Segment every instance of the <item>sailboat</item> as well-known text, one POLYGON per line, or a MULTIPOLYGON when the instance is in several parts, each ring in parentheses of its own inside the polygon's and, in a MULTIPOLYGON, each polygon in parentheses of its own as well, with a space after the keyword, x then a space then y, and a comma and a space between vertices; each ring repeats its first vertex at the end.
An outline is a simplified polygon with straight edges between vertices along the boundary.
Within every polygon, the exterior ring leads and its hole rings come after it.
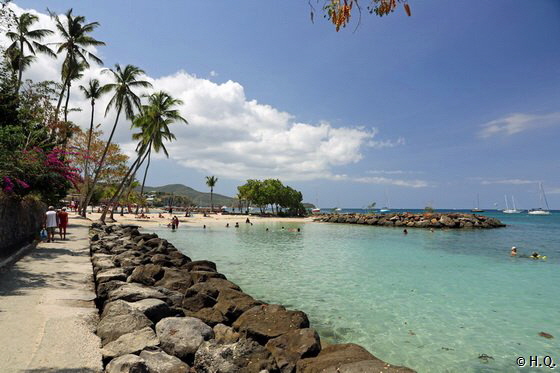
POLYGON ((389 207, 389 201, 386 190, 385 192, 385 197, 386 203, 385 207, 382 207, 379 211, 379 212, 384 213, 389 212, 391 211, 389 207))
POLYGON ((551 215, 551 213, 549 207, 544 190, 542 182, 540 184, 539 182, 540 202, 542 207, 544 200, 544 202, 546 206, 546 210, 541 207, 541 208, 536 209, 532 209, 528 211, 528 214, 535 215, 551 215))
POLYGON ((477 192, 477 207, 472 209, 471 208, 471 212, 484 212, 484 210, 480 209, 479 204, 479 195, 477 192))
POLYGON ((508 205, 507 196, 505 195, 506 210, 505 208, 503 211, 503 213, 510 214, 517 214, 523 212, 520 210, 516 209, 515 205, 515 201, 513 195, 512 198, 513 207, 511 210, 508 205))

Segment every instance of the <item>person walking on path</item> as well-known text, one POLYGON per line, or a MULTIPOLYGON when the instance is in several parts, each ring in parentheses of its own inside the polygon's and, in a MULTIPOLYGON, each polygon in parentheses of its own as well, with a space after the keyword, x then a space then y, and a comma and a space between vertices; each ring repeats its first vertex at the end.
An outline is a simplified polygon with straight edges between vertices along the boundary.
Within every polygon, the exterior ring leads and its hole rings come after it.
POLYGON ((68 223, 68 212, 67 212, 65 207, 63 207, 59 213, 58 211, 58 224, 60 237, 62 240, 66 240, 66 231, 68 223))
POLYGON ((58 216, 53 206, 49 206, 48 210, 45 214, 44 227, 46 228, 47 232, 47 242, 54 242, 54 240, 55 230, 58 225, 58 216))

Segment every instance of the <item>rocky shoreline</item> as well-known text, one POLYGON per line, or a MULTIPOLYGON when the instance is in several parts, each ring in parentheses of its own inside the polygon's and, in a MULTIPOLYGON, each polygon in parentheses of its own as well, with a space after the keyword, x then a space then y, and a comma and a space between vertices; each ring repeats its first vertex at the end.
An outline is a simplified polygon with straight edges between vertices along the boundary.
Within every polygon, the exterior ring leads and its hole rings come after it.
POLYGON ((268 304, 253 298, 217 271, 215 263, 208 261, 193 261, 183 254, 170 243, 154 234, 142 234, 135 225, 102 225, 94 223, 90 231, 90 247, 100 319, 97 329, 102 345, 103 362, 107 373, 126 372, 167 373, 192 372, 219 373, 246 373, 279 372, 283 373, 388 372, 414 372, 409 368, 391 365, 378 359, 362 347, 355 344, 339 344, 323 346, 316 331, 310 327, 307 315, 301 311, 289 310, 280 305, 268 304))
POLYGON ((313 221, 336 223, 359 224, 377 226, 382 226, 408 228, 427 228, 440 229, 444 228, 453 229, 484 229, 505 227, 506 225, 496 218, 492 218, 480 215, 460 213, 425 213, 421 214, 405 213, 389 213, 387 214, 329 214, 317 216, 313 221))

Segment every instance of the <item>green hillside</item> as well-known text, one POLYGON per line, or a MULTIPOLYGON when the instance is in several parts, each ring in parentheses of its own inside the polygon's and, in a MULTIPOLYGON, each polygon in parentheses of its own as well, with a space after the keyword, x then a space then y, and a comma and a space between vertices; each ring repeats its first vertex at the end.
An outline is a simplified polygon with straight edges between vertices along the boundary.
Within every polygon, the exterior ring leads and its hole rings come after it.
MULTIPOLYGON (((189 198, 200 207, 210 207, 210 193, 200 192, 182 184, 171 184, 157 187, 145 186, 144 189, 144 193, 148 194, 151 192, 161 192, 161 193, 185 196, 189 198)), ((213 203, 215 207, 227 206, 231 207, 233 199, 234 198, 214 193, 213 196, 213 203)))

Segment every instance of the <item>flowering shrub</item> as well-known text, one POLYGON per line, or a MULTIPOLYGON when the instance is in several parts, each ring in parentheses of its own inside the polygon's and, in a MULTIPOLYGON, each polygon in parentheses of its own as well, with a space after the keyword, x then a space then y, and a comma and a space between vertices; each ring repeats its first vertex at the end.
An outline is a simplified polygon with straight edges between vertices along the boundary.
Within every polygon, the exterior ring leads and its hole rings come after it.
POLYGON ((79 172, 80 170, 72 166, 66 156, 69 155, 60 148, 55 148, 50 151, 45 151, 37 146, 29 150, 15 151, 9 163, 10 167, 3 167, 0 186, 4 193, 22 196, 32 193, 36 193, 41 195, 42 199, 51 203, 55 203, 64 197, 72 184, 76 189, 81 180, 79 172))

